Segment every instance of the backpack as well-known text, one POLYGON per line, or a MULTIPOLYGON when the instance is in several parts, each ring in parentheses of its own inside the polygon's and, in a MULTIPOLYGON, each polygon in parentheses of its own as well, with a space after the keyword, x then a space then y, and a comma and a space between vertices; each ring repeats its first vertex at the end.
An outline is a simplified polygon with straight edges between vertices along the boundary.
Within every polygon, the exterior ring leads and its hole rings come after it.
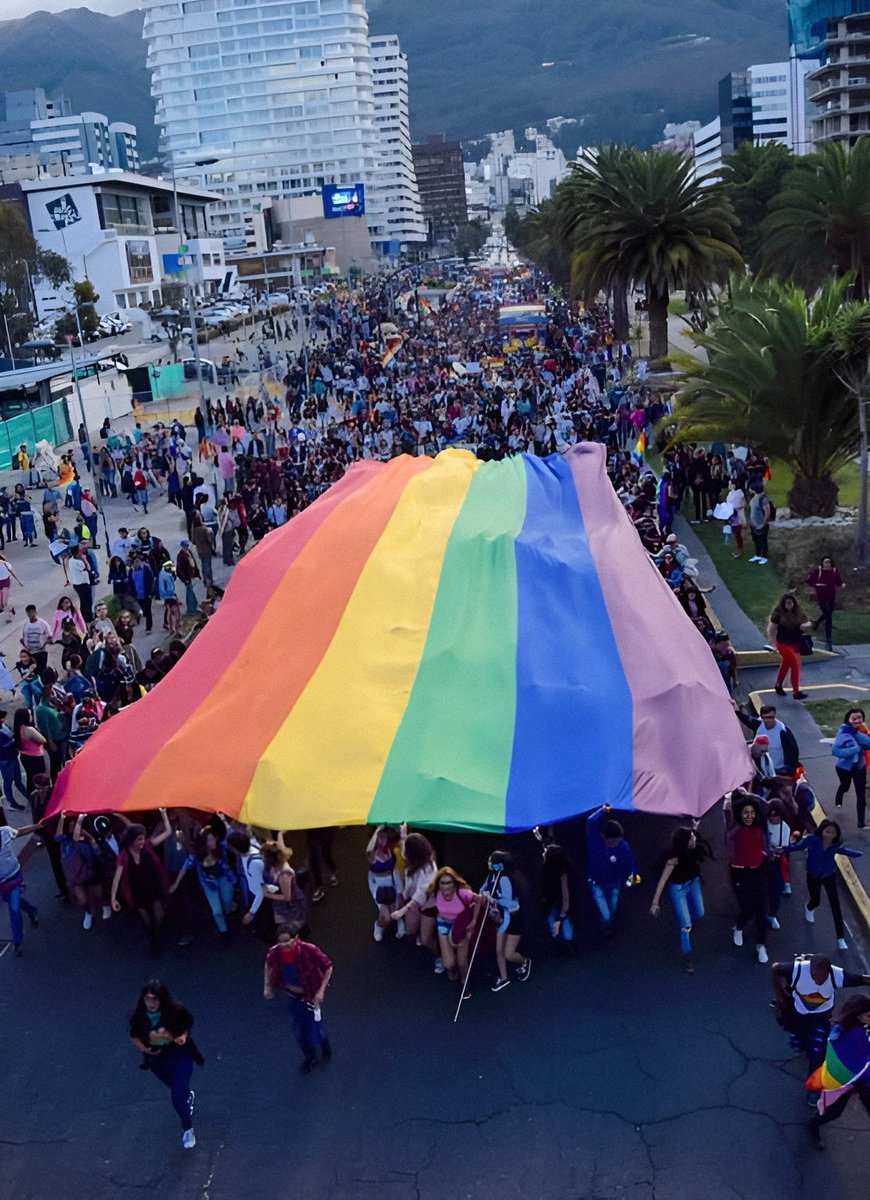
POLYGON ((768 496, 769 516, 769 522, 772 523, 776 520, 777 509, 768 496))

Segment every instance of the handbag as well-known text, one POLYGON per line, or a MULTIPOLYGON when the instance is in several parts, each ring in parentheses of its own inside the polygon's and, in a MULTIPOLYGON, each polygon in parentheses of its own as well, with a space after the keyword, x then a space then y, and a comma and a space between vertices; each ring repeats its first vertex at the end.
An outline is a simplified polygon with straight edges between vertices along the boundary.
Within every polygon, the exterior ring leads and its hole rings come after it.
POLYGON ((388 906, 394 904, 397 898, 397 893, 395 887, 391 885, 381 885, 376 889, 375 896, 375 900, 378 905, 388 906))
POLYGON ((800 656, 810 656, 813 652, 813 641, 812 636, 808 633, 802 633, 800 641, 800 656))

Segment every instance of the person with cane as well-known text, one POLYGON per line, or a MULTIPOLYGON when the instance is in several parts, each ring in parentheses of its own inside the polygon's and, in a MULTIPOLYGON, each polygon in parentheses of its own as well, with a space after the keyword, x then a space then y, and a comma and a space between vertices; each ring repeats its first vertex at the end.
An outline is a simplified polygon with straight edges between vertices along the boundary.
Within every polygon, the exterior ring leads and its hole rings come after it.
POLYGON ((481 894, 489 901, 490 914, 497 923, 496 944, 496 956, 499 975, 491 990, 496 993, 509 985, 507 962, 518 963, 516 974, 518 980, 525 981, 530 977, 531 959, 520 954, 517 949, 521 937, 520 902, 514 888, 515 881, 513 856, 509 852, 498 850, 490 854, 488 862, 488 875, 481 889, 481 894))

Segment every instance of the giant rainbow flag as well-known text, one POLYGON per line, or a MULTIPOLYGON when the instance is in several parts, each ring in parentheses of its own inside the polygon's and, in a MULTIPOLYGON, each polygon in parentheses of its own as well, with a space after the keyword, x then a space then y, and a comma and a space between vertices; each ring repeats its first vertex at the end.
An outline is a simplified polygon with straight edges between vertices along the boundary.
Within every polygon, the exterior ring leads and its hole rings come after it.
POLYGON ((859 1024, 843 1033, 836 1025, 827 1044, 825 1060, 822 1065, 813 1072, 804 1085, 808 1091, 820 1092, 816 1107, 821 1115, 839 1098, 849 1093, 853 1087, 870 1069, 870 1036, 867 1029, 859 1024))
POLYGON ((359 464, 302 514, 264 539, 239 565, 218 612, 172 672, 152 692, 103 726, 61 775, 52 807, 73 812, 184 806, 220 811, 272 829, 408 820, 413 825, 499 831, 557 821, 605 801, 619 808, 698 816, 750 774, 746 746, 712 655, 647 557, 607 477, 603 447, 585 443, 560 456, 482 462, 466 451, 359 464))

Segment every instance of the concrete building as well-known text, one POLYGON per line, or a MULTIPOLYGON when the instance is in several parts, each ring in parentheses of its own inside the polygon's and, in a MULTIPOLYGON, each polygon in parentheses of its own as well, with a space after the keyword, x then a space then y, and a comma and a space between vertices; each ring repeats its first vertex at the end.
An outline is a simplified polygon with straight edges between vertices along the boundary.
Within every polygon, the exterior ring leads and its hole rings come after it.
MULTIPOLYGON (((364 217, 325 218, 320 195, 268 201, 246 219, 246 256, 261 256, 268 253, 301 248, 305 253, 318 246, 324 249, 323 262, 330 268, 325 273, 330 274, 334 268, 336 273, 346 277, 354 270, 367 271, 377 270, 380 259, 373 255, 367 222, 364 217)), ((307 264, 297 259, 295 266, 299 273, 294 281, 296 285, 302 284, 307 276, 302 274, 307 264)))
POLYGON ((412 147, 415 172, 428 232, 429 245, 446 244, 453 240, 459 227, 468 221, 462 153, 459 142, 446 142, 443 135, 434 135, 426 142, 412 147))
POLYGON ((721 118, 717 115, 712 121, 701 127, 695 133, 693 143, 693 161, 696 175, 714 182, 720 178, 722 162, 722 145, 721 118))
POLYGON ((245 220, 260 202, 319 193, 323 185, 369 182, 376 168, 377 151, 367 13, 363 0, 174 0, 143 0, 144 30, 162 150, 178 179, 219 194, 212 221, 228 250, 245 248, 245 220))
POLYGON ((654 144, 653 149, 660 151, 675 152, 687 156, 691 156, 694 136, 700 127, 700 122, 695 120, 666 124, 663 131, 663 140, 654 144))
MULTIPOLYGON (((182 229, 177 229, 172 182, 116 171, 106 173, 34 180, 0 187, 0 199, 19 203, 40 248, 64 255, 71 264, 74 280, 90 279, 100 296, 96 306, 99 313, 142 305, 161 305, 163 285, 176 280, 163 256, 177 256, 182 241, 189 247, 184 262, 197 292, 215 291, 224 276, 223 243, 209 234, 206 210, 218 196, 183 184, 177 188, 182 229)), ((72 290, 67 288, 55 293, 48 283, 33 279, 39 316, 67 311, 72 305, 72 290)))
POLYGON ((787 62, 754 65, 748 68, 752 114, 752 133, 753 141, 757 146, 773 142, 789 144, 789 95, 790 87, 789 66, 787 62))
POLYGON ((73 114, 67 96, 50 101, 41 87, 0 94, 0 182, 7 183, 40 177, 85 174, 93 168, 102 169, 116 168, 135 171, 140 169, 136 126, 119 122, 111 123, 104 114, 90 112, 73 114))
POLYGON ((427 233, 414 167, 410 136, 407 56, 402 53, 397 35, 382 35, 369 37, 374 101, 374 124, 379 139, 375 169, 367 188, 368 223, 373 250, 387 258, 396 259, 402 254, 410 254, 426 245, 427 233))
MULTIPOLYGON (((866 10, 870 5, 854 3, 851 8, 865 10, 830 16, 821 28, 816 27, 822 38, 816 49, 820 64, 807 75, 808 94, 811 107, 810 139, 814 147, 835 141, 851 145, 870 132, 870 12, 866 10)), ((835 9, 842 9, 843 5, 830 5, 835 9)))

